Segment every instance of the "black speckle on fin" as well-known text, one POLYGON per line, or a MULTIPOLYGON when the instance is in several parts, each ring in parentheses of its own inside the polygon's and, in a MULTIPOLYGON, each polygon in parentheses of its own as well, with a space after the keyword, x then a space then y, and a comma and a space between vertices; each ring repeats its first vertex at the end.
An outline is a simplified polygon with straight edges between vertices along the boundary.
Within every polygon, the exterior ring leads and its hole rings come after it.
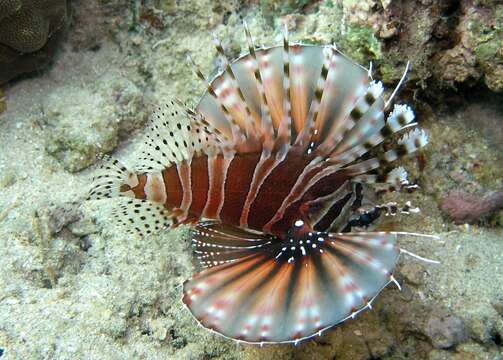
POLYGON ((89 191, 87 200, 93 200, 117 197, 124 196, 128 196, 129 194, 125 192, 123 187, 134 180, 135 175, 124 166, 119 160, 110 157, 106 157, 104 162, 94 175, 91 187, 89 191))
POLYGON ((172 222, 172 213, 161 205, 150 202, 146 200, 136 199, 131 199, 116 206, 113 210, 111 215, 114 222, 120 226, 122 226, 126 229, 128 233, 144 236, 156 233, 171 226, 172 222))
POLYGON ((149 130, 146 136, 144 149, 140 160, 140 164, 137 170, 144 171, 161 170, 174 164, 190 159, 193 155, 195 150, 198 150, 197 139, 193 132, 193 125, 191 120, 187 115, 184 109, 174 100, 157 108, 152 115, 150 122, 149 130))

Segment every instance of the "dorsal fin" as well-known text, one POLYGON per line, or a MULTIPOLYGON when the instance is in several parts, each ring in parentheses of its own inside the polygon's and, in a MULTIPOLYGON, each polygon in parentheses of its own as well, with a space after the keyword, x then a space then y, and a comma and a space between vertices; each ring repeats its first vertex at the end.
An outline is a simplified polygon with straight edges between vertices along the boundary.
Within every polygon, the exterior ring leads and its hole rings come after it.
POLYGON ((384 102, 381 96, 383 89, 382 83, 373 80, 368 87, 364 95, 360 97, 348 115, 347 126, 345 130, 340 133, 338 142, 332 153, 333 154, 341 153, 361 143, 378 131, 384 126, 384 117, 383 113, 384 107, 384 102))
POLYGON ((290 67, 291 100, 292 106, 293 129, 295 132, 293 138, 296 139, 298 135, 304 128, 310 106, 319 77, 324 59, 323 58, 323 52, 319 51, 318 47, 310 46, 305 46, 298 44, 292 44, 290 47, 290 54, 291 56, 290 67))
POLYGON ((291 142, 292 134, 291 101, 290 98, 290 49, 288 37, 288 29, 285 23, 283 34, 283 87, 283 117, 280 122, 278 130, 277 143, 277 147, 289 146, 291 142))
POLYGON ((191 63, 195 73, 205 85, 207 89, 207 93, 211 96, 213 103, 205 108, 211 112, 208 114, 203 114, 203 117, 209 120, 213 117, 213 125, 218 129, 225 134, 226 137, 231 138, 236 146, 239 146, 243 144, 246 146, 246 136, 243 130, 239 125, 236 120, 231 114, 227 106, 222 98, 222 91, 218 94, 216 91, 215 80, 208 82, 192 58, 189 55, 188 58, 191 63), (219 121, 224 125, 220 127, 215 124, 215 123, 223 114, 223 119, 219 121), (218 113, 214 112, 218 109, 218 113))
POLYGON ((399 140, 397 145, 391 149, 385 152, 378 158, 371 158, 343 168, 346 171, 350 171, 350 174, 356 176, 378 168, 384 165, 392 162, 414 152, 424 146, 428 143, 428 136, 426 131, 417 128, 407 133, 399 140))
POLYGON ((387 184, 395 186, 396 188, 400 188, 409 184, 407 177, 407 172, 401 165, 400 167, 396 167, 389 171, 385 172, 381 174, 364 174, 356 176, 353 181, 362 183, 371 184, 387 184))
POLYGON ((143 155, 140 159, 140 163, 137 169, 139 171, 161 170, 173 164, 193 157, 195 143, 196 139, 192 132, 192 125, 190 120, 185 113, 175 101, 170 102, 158 107, 151 117, 149 129, 146 135, 145 148, 142 152, 143 155))
POLYGON ((203 151, 206 155, 228 151, 233 148, 232 140, 228 138, 204 118, 203 114, 197 113, 181 102, 177 101, 185 112, 186 116, 190 119, 193 136, 196 138, 194 147, 194 151, 197 152, 203 151))
POLYGON ((338 163, 342 165, 350 163, 357 159, 382 142, 386 137, 398 132, 415 124, 411 124, 414 119, 414 114, 408 105, 395 105, 394 110, 389 115, 385 124, 376 129, 369 137, 361 138, 357 145, 344 152, 335 152, 331 154, 329 160, 334 163, 338 163))
POLYGON ((261 146, 259 142, 260 134, 258 130, 256 122, 246 101, 243 93, 230 62, 227 58, 220 40, 216 38, 214 40, 217 52, 224 62, 225 72, 222 77, 222 81, 213 85, 217 94, 221 94, 225 97, 222 101, 226 106, 233 119, 244 132, 246 136, 246 143, 241 145, 244 147, 243 152, 251 152, 260 150, 261 146))
POLYGON ((252 67, 253 77, 254 75, 256 89, 258 93, 260 108, 260 114, 264 147, 272 149, 273 141, 274 129, 267 98, 265 93, 259 61, 258 61, 252 36, 245 21, 244 26, 247 39, 250 56, 250 63, 252 67))
MULTIPOLYGON (((237 153, 257 151, 261 146, 263 151, 271 153, 288 150, 292 144, 324 158, 343 167, 356 160, 370 149, 382 142, 384 138, 404 127, 395 116, 384 122, 384 113, 390 100, 385 102, 382 97, 383 87, 381 82, 371 81, 371 71, 355 63, 333 46, 317 46, 290 44, 286 31, 283 38, 283 46, 256 49, 246 24, 245 29, 250 52, 231 62, 225 58, 221 43, 217 42, 217 51, 225 60, 225 70, 214 78, 208 85, 208 89, 194 111, 233 145, 237 153), (256 135, 259 144, 243 144, 251 139, 250 134, 256 135)), ((400 121, 406 125, 409 121, 401 117, 400 121)), ((200 79, 204 78, 200 71, 196 71, 200 79)))
POLYGON ((296 145, 300 146, 304 148, 308 147, 308 154, 312 151, 316 140, 320 137, 319 128, 323 125, 321 121, 317 122, 323 95, 330 66, 333 60, 333 54, 331 48, 324 48, 323 57, 324 58, 321 69, 316 85, 313 98, 310 104, 308 114, 302 130, 296 140, 296 145))

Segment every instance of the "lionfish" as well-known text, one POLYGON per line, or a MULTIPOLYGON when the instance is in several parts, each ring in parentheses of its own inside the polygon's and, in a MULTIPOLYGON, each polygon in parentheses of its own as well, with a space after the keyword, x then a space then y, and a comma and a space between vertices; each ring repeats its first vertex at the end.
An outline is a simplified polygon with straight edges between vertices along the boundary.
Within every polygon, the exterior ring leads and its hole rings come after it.
MULTIPOLYGON (((249 52, 233 61, 226 60, 221 43, 217 41, 216 48, 224 63, 222 71, 210 81, 195 67, 195 71, 208 87, 194 110, 175 99, 158 108, 152 117, 139 167, 132 172, 117 160, 108 161, 96 175, 89 199, 123 196, 131 198, 114 209, 114 218, 140 235, 147 235, 179 224, 193 224, 191 238, 194 252, 203 269, 183 284, 183 302, 201 325, 229 338, 249 343, 295 343, 314 336, 370 307, 377 294, 392 281, 398 284, 392 274, 402 250, 397 246, 397 237, 405 233, 364 231, 383 215, 401 211, 397 206, 373 204, 376 191, 398 191, 410 186, 404 167, 391 168, 389 164, 425 146, 428 141, 427 132, 416 128, 406 133, 387 150, 378 145, 404 129, 415 126, 413 110, 407 105, 390 105, 400 83, 388 100, 383 100, 383 84, 372 79, 371 70, 356 64, 333 45, 324 46, 290 43, 285 30, 282 46, 256 47, 245 25, 249 52)), ((402 212, 413 211, 408 201, 402 212)))

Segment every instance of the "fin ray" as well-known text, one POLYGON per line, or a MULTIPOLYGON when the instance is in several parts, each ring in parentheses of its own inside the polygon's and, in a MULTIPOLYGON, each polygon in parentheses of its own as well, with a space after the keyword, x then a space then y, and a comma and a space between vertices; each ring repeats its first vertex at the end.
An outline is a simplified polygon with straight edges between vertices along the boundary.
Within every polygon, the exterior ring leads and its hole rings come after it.
MULTIPOLYGON (((273 342, 295 342, 315 335, 320 331, 335 325, 365 308, 389 281, 400 252, 396 244, 396 234, 386 233, 319 233, 293 235, 291 244, 271 242, 260 249, 250 249, 249 253, 229 263, 225 261, 199 273, 185 283, 183 300, 197 320, 205 326, 227 337, 252 343, 273 342)), ((230 243, 231 238, 238 244, 248 244, 247 239, 236 240, 236 235, 241 231, 243 235, 257 237, 257 234, 249 234, 244 230, 234 230, 213 224, 207 226, 206 230, 216 228, 214 243, 230 243), (228 235, 225 231, 234 231, 234 235, 228 235)))

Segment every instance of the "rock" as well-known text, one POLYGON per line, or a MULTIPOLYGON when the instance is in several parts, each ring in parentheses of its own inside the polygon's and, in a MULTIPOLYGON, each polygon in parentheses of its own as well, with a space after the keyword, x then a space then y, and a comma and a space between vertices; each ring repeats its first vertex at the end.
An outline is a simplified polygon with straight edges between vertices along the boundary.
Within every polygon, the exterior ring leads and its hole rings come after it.
POLYGON ((2 189, 7 188, 13 185, 16 181, 16 175, 11 170, 7 170, 0 175, 0 189, 2 189))
POLYGON ((503 338, 503 321, 498 317, 499 313, 494 317, 479 317, 475 318, 470 321, 470 325, 471 335, 473 339, 480 343, 485 344, 501 343, 501 339, 503 338))
POLYGON ((47 226, 51 236, 58 234, 63 228, 68 226, 71 224, 76 222, 82 218, 82 213, 79 208, 79 204, 75 203, 70 203, 57 206, 51 206, 46 209, 48 216, 47 221, 47 226))
POLYGON ((159 319, 154 319, 150 321, 149 326, 151 333, 152 331, 152 335, 156 340, 160 341, 162 341, 167 338, 168 330, 169 326, 159 319))
POLYGON ((494 309, 497 311, 499 315, 503 318, 503 300, 493 304, 494 309))
POLYGON ((471 28, 475 44, 474 51, 477 60, 484 72, 485 77, 484 79, 486 84, 491 90, 500 92, 503 91, 503 51, 501 50, 503 47, 503 4, 498 5, 493 4, 494 9, 489 13, 478 11, 472 11, 473 19, 471 28))
POLYGON ((405 277, 405 284, 418 285, 423 284, 425 275, 424 267, 420 264, 416 262, 412 261, 407 261, 400 269, 400 274, 405 277))
POLYGON ((425 330, 426 334, 435 348, 442 349, 450 348, 460 343, 466 339, 466 333, 464 324, 462 320, 455 316, 450 315, 442 318, 433 317, 428 319, 425 330))
POLYGON ((456 348, 458 355, 457 359, 464 360, 501 360, 503 357, 501 353, 498 349, 492 348, 494 349, 488 349, 474 342, 468 342, 470 343, 461 344, 456 348))

